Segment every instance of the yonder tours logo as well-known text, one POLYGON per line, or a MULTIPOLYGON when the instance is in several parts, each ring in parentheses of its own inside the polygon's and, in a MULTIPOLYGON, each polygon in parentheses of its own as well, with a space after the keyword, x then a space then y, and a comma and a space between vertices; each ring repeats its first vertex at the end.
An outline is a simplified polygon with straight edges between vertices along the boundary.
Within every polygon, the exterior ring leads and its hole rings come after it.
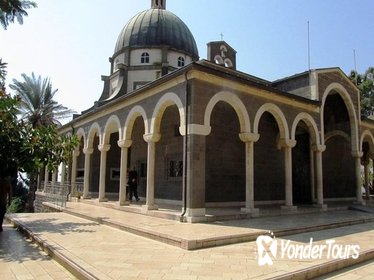
POLYGON ((322 244, 321 242, 317 243, 314 242, 312 237, 307 244, 303 243, 304 244, 297 243, 290 240, 277 240, 272 232, 269 232, 269 235, 259 235, 256 240, 258 256, 258 264, 261 266, 266 265, 273 265, 273 261, 280 259, 297 259, 301 260, 310 259, 321 259, 324 257, 328 259, 349 259, 347 258, 357 259, 359 256, 360 245, 346 245, 337 243, 334 239, 325 240, 322 244))

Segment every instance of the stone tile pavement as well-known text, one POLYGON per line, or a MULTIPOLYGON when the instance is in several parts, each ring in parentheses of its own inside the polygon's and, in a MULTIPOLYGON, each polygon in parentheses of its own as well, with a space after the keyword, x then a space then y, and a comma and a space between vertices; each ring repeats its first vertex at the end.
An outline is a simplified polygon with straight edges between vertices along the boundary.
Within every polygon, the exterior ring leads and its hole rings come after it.
POLYGON ((322 277, 317 278, 317 280, 327 279, 334 280, 338 280, 336 279, 343 280, 372 280, 374 276, 374 264, 373 260, 371 260, 354 266, 352 267, 346 268, 326 275, 322 277))
POLYGON ((96 222, 109 225, 132 232, 187 249, 195 249, 233 243, 240 241, 251 241, 256 240, 257 236, 270 230, 278 236, 288 235, 296 232, 303 232, 313 230, 337 227, 341 225, 346 225, 370 221, 374 221, 374 214, 357 211, 344 210, 340 211, 308 213, 299 215, 290 215, 249 219, 232 220, 207 223, 181 223, 177 221, 127 212, 83 203, 68 203, 65 212, 89 219, 96 222))
MULTIPOLYGON (((258 266, 257 247, 256 242, 247 242, 201 249, 197 250, 187 250, 161 242, 135 235, 111 226, 107 226, 97 221, 84 219, 64 213, 42 213, 38 214, 20 214, 9 218, 20 224, 28 231, 44 246, 52 249, 52 253, 56 256, 61 256, 64 262, 75 265, 75 270, 88 279, 270 279, 288 279, 297 272, 313 268, 315 272, 322 269, 323 265, 329 262, 326 255, 317 260, 301 259, 274 258, 274 265, 258 266)), ((291 216, 235 221, 229 221, 217 224, 187 224, 135 214, 125 215, 100 207, 90 210, 90 214, 105 220, 111 219, 118 223, 133 223, 139 227, 173 236, 181 236, 186 239, 211 238, 250 231, 262 233, 266 228, 271 230, 278 226, 282 229, 286 224, 299 226, 344 220, 343 216, 348 216, 352 220, 354 216, 359 220, 364 217, 368 218, 365 213, 350 211, 331 212, 327 215, 320 213, 302 218, 297 215, 291 216)), ((367 222, 336 228, 300 233, 281 238, 277 237, 279 250, 281 241, 289 240, 294 244, 307 245, 312 237, 315 244, 325 244, 325 239, 334 239, 337 244, 347 245, 351 244, 360 245, 360 253, 366 254, 372 260, 374 256, 374 222, 367 222)), ((368 264, 367 271, 374 274, 374 268, 372 264, 368 264)), ((89 208, 80 205, 80 211, 89 211, 89 208)), ((361 269, 357 269, 357 273, 361 273, 361 269)), ((315 274, 303 274, 311 276, 315 274)), ((339 268, 338 264, 335 269, 339 268)))
POLYGON ((25 239, 25 237, 8 223, 3 224, 4 231, 0 233, 0 279, 5 280, 27 279, 50 280, 57 279, 61 280, 76 279, 76 278, 44 252, 39 249, 36 244, 31 243, 30 241, 25 239))

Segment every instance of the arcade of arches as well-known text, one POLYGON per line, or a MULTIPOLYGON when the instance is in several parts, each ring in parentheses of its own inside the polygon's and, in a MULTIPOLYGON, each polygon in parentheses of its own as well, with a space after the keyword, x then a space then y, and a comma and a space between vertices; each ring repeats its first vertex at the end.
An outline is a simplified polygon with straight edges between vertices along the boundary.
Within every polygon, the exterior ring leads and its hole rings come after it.
POLYGON ((242 211, 256 215, 263 204, 279 205, 286 210, 296 210, 298 205, 309 204, 324 208, 329 201, 342 200, 354 200, 362 202, 361 166, 366 166, 374 154, 374 124, 360 120, 356 89, 339 69, 316 71, 319 82, 316 93, 318 100, 313 100, 259 85, 247 80, 234 80, 227 74, 193 62, 188 80, 181 79, 189 73, 165 79, 162 90, 151 86, 139 91, 137 95, 126 99, 119 105, 109 105, 103 110, 90 115, 81 117, 61 129, 61 133, 72 133, 72 127, 81 140, 81 146, 74 152, 69 172, 72 184, 81 182, 84 186, 83 197, 100 201, 115 200, 121 205, 130 204, 126 195, 126 174, 129 169, 135 169, 139 177, 138 191, 145 211, 157 209, 157 204, 186 206, 186 215, 191 219, 205 215, 206 207, 240 206, 242 211))

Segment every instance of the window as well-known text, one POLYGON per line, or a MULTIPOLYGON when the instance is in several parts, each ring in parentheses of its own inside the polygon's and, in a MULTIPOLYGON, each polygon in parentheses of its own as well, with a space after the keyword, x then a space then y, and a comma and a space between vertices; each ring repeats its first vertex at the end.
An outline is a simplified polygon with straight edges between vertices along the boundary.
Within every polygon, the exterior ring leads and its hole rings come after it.
POLYGON ((120 179, 120 168, 111 168, 110 171, 110 180, 115 181, 119 181, 120 179))
POLYGON ((169 178, 173 178, 182 177, 183 175, 183 161, 179 160, 171 160, 169 161, 168 176, 169 178))
POLYGON ((117 71, 118 70, 118 66, 120 62, 119 59, 117 59, 115 60, 114 71, 117 71))
POLYGON ((81 182, 79 181, 83 181, 84 177, 84 169, 77 169, 76 177, 76 181, 81 182))
POLYGON ((179 57, 178 60, 178 67, 182 67, 185 66, 185 59, 183 57, 179 57))
POLYGON ((141 62, 142 64, 147 63, 149 63, 150 59, 149 53, 145 52, 143 54, 142 52, 141 58, 141 62))

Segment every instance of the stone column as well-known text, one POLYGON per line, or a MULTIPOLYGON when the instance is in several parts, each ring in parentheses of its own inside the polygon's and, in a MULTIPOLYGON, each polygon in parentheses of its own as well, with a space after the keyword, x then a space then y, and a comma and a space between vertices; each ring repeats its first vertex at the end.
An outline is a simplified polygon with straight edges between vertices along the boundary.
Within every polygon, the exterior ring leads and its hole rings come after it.
POLYGON ((155 210, 159 208, 156 204, 155 206, 154 197, 154 192, 155 184, 154 186, 155 178, 155 163, 156 147, 156 143, 160 140, 161 136, 161 134, 157 133, 154 133, 150 134, 144 134, 143 139, 148 143, 147 158, 147 182, 146 201, 146 205, 143 206, 145 210, 155 210))
POLYGON ((64 185, 65 184, 66 172, 66 164, 64 163, 62 163, 61 170, 61 182, 60 180, 61 185, 64 185))
POLYGON ((254 142, 257 142, 260 136, 259 134, 246 133, 239 134, 241 141, 245 142, 246 168, 246 196, 245 207, 240 210, 247 213, 252 213, 252 216, 258 216, 259 213, 259 209, 254 207, 254 142))
POLYGON ((187 172, 186 208, 186 219, 190 222, 197 222, 205 220, 206 210, 205 202, 206 185, 205 187, 206 181, 205 173, 206 167, 206 137, 210 132, 210 127, 206 127, 200 126, 200 130, 194 131, 192 126, 190 126, 189 131, 187 145, 187 172))
POLYGON ((44 186, 43 191, 44 193, 47 189, 48 182, 49 178, 49 172, 47 166, 43 167, 45 168, 44 181, 44 186))
POLYGON ((80 153, 79 150, 75 150, 73 153, 72 161, 71 180, 71 186, 72 190, 71 191, 73 195, 76 190, 76 184, 77 166, 77 159, 80 153))
POLYGON ((83 152, 85 155, 84 177, 83 196, 84 200, 85 199, 91 198, 89 196, 89 191, 91 167, 91 156, 93 152, 93 148, 85 148, 84 147, 83 152))
POLYGON ((327 208, 327 204, 324 204, 323 191, 323 178, 322 157, 322 152, 324 152, 327 146, 323 145, 314 145, 313 144, 312 149, 314 151, 315 165, 315 178, 316 176, 315 182, 316 186, 315 186, 317 194, 317 204, 313 206, 323 208, 327 208))
POLYGON ((52 172, 52 178, 51 182, 52 188, 54 188, 56 184, 57 180, 57 174, 58 170, 57 172, 56 170, 52 172))
POLYGON ((361 158, 363 155, 363 153, 361 152, 356 151, 351 153, 355 160, 355 164, 356 182, 356 199, 357 204, 363 204, 362 189, 361 170, 361 158))
POLYGON ((100 160, 100 169, 99 188, 99 202, 104 202, 108 200, 105 197, 105 193, 106 185, 105 187, 106 181, 106 171, 107 157, 107 153, 110 149, 110 145, 108 144, 101 144, 103 145, 99 145, 98 148, 101 153, 100 160))
POLYGON ((130 140, 121 140, 117 142, 119 147, 121 148, 121 152, 120 171, 120 177, 119 198, 119 205, 121 206, 125 205, 129 205, 128 197, 126 194, 127 176, 127 172, 128 166, 127 168, 128 156, 128 148, 132 145, 132 141, 130 140))
POLYGON ((293 196, 292 175, 292 148, 296 145, 296 141, 295 140, 287 139, 281 139, 279 143, 280 147, 284 148, 285 170, 285 205, 281 207, 283 209, 281 210, 293 211, 297 210, 297 206, 293 206, 293 196))
POLYGON ((366 199, 370 199, 369 181, 369 167, 370 159, 368 160, 363 162, 364 166, 364 181, 365 193, 366 193, 365 197, 366 199))

